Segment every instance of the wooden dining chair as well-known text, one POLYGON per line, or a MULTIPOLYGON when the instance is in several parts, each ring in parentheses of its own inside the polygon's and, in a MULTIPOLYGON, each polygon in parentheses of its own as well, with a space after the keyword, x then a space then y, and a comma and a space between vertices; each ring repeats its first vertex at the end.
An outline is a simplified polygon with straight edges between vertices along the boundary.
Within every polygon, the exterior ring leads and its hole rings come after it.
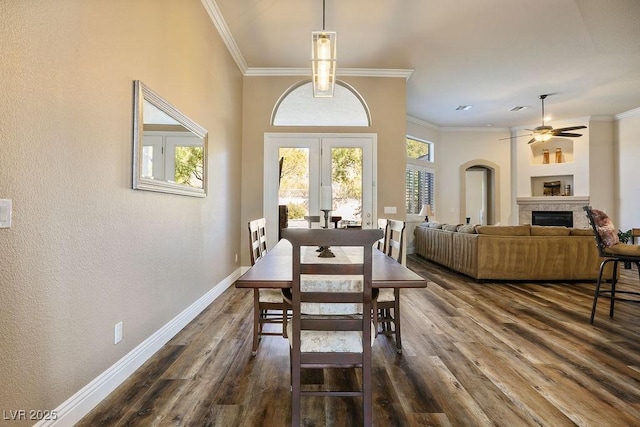
POLYGON ((293 248, 291 302, 293 314, 288 333, 290 349, 292 404, 292 426, 301 426, 301 397, 306 396, 362 396, 363 414, 363 425, 372 426, 372 381, 371 350, 374 334, 374 326, 371 319, 372 299, 372 256, 373 246, 382 236, 382 231, 376 229, 362 230, 344 230, 288 229, 283 231, 283 237, 291 242, 293 248), (330 390, 316 386, 302 388, 301 371, 307 368, 361 368, 362 383, 358 390, 330 390), (318 246, 330 246, 337 252, 340 246, 357 247, 362 256, 359 260, 337 254, 335 259, 319 258, 314 249, 318 246))
MULTIPOLYGON (((401 330, 400 307, 400 288, 381 288, 377 297, 375 314, 376 324, 381 329, 377 332, 388 336, 395 335, 396 346, 398 354, 402 352, 401 330)), ((394 220, 388 220, 386 228, 387 232, 386 241, 386 254, 394 259, 399 263, 403 264, 403 250, 405 229, 406 225, 404 221, 394 220)))
POLYGON ((377 242, 377 249, 384 253, 388 252, 387 251, 387 231, 388 233, 387 226, 388 220, 383 218, 379 218, 377 221, 378 227, 378 229, 382 230, 384 234, 382 238, 377 242))
POLYGON ((599 210, 594 209, 590 206, 583 206, 590 225, 593 231, 599 254, 603 259, 600 266, 594 297, 590 319, 590 323, 593 324, 595 315, 598 298, 602 296, 610 299, 609 316, 613 319, 615 302, 622 301, 640 303, 640 291, 634 290, 619 290, 615 288, 618 280, 618 266, 620 262, 624 263, 635 264, 640 276, 640 246, 634 245, 629 245, 618 241, 617 231, 605 213, 599 210), (609 289, 601 289, 603 277, 608 275, 605 269, 609 263, 612 263, 613 269, 611 279, 611 284, 609 289))
MULTIPOLYGON (((253 311, 254 315, 252 356, 257 353, 260 337, 268 335, 277 335, 286 337, 286 329, 288 313, 288 306, 284 300, 280 289, 260 289, 256 288, 254 291, 254 307, 253 311), (264 330, 264 324, 282 324, 282 328, 281 332, 264 330)), ((250 250, 250 257, 252 266, 267 254, 268 249, 267 247, 266 228, 266 218, 248 221, 250 250)))

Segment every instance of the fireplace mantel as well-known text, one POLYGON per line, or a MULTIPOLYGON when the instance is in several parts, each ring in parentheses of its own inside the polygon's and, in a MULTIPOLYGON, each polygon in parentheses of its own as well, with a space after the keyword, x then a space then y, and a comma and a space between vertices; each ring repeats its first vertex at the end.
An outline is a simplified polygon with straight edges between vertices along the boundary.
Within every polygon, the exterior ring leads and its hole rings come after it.
MULTIPOLYGON (((531 204, 543 204, 548 205, 563 204, 561 205, 570 204, 578 204, 582 206, 589 204, 589 196, 535 196, 533 197, 517 197, 516 200, 518 205, 531 204)), ((552 210, 558 210, 556 209, 549 209, 552 210)))
POLYGON ((575 228, 588 228, 589 224, 582 207, 589 204, 589 196, 535 196, 533 197, 517 197, 516 201, 519 207, 519 224, 531 224, 532 220, 532 211, 573 211, 573 223, 575 228))

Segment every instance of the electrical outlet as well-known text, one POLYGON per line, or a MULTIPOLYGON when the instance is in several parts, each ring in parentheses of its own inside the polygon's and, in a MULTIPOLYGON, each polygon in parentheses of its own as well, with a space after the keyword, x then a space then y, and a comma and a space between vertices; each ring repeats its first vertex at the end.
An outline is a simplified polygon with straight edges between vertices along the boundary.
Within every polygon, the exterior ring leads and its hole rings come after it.
POLYGON ((123 322, 120 322, 115 325, 114 330, 114 344, 118 344, 122 340, 123 336, 123 322))
POLYGON ((385 206, 384 209, 384 213, 387 214, 395 214, 397 213, 397 209, 395 206, 389 207, 390 206, 385 206))
POLYGON ((12 206, 12 199, 0 199, 0 228, 11 228, 12 206))

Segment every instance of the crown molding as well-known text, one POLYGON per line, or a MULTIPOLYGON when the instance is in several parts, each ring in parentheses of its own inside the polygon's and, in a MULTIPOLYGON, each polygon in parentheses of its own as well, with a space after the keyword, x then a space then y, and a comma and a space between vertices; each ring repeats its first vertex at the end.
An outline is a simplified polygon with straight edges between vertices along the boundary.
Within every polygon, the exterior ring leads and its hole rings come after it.
POLYGON ((475 127, 441 127, 438 129, 442 132, 509 132, 510 128, 503 127, 481 126, 475 127))
POLYGON ((610 122, 614 121, 615 117, 611 115, 595 115, 589 117, 589 121, 598 122, 610 122))
MULTIPOLYGON (((412 74, 414 70, 396 69, 370 69, 348 68, 337 68, 336 73, 337 76, 365 77, 380 77, 401 78, 408 79, 412 74)), ((263 77, 266 76, 311 76, 311 68, 298 68, 292 67, 286 68, 264 67, 251 67, 244 71, 245 76, 263 77)))
POLYGON ((636 116, 640 115, 640 107, 635 109, 615 115, 615 119, 618 120, 622 119, 636 116))
POLYGON ((217 5, 214 0, 202 0, 202 3, 210 18, 217 29, 227 48, 243 75, 248 71, 248 66, 233 37, 217 5))
POLYGON ((411 116, 407 116, 406 118, 407 122, 412 123, 419 126, 427 128, 432 130, 439 131, 440 129, 439 127, 431 123, 415 117, 411 116))

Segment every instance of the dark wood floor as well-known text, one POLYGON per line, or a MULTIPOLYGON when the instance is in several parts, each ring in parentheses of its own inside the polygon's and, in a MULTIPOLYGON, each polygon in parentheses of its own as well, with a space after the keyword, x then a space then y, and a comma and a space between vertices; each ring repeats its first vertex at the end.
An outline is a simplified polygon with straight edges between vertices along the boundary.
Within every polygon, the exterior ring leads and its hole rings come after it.
MULTIPOLYGON (((614 320, 608 317, 608 299, 600 302, 594 326, 588 323, 595 283, 545 283, 477 282, 412 256, 407 265, 429 280, 428 288, 402 290, 403 355, 396 354, 393 340, 379 335, 373 349, 375 425, 381 426, 640 426, 640 305, 618 302, 614 320)), ((285 426, 290 424, 289 370, 287 341, 278 337, 263 337, 257 356, 251 358, 252 298, 248 290, 229 289, 81 422, 80 426, 178 425, 195 426, 285 426)), ((305 398, 303 412, 307 426, 349 426, 361 423, 357 400, 342 399, 305 398)), ((351 371, 324 374, 318 370, 305 376, 306 383, 347 384, 358 380, 351 371)), ((623 286, 639 288, 637 270, 624 270, 623 286)))

